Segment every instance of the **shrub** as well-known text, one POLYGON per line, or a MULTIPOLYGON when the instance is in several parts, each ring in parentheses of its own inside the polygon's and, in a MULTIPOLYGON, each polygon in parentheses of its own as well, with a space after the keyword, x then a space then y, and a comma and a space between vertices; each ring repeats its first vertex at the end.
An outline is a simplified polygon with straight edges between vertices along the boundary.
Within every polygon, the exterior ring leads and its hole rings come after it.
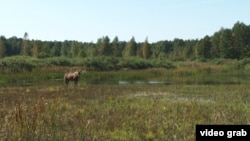
POLYGON ((85 67, 89 68, 91 70, 101 71, 108 70, 114 70, 118 69, 118 62, 119 62, 118 58, 112 57, 101 56, 101 57, 88 58, 84 59, 84 63, 85 67))
POLYGON ((63 57, 54 57, 52 58, 47 58, 46 60, 47 64, 59 66, 69 66, 73 64, 71 62, 70 59, 63 57))
POLYGON ((134 58, 132 57, 130 58, 121 59, 119 64, 120 68, 125 68, 136 69, 140 69, 151 68, 152 66, 151 62, 147 60, 145 60, 141 58, 134 57, 134 58))
POLYGON ((174 64, 168 60, 146 60, 142 58, 135 57, 125 58, 114 57, 104 56, 95 57, 81 58, 76 58, 58 57, 42 58, 38 58, 23 56, 14 56, 10 57, 6 57, 1 60, 0 61, 1 72, 14 72, 27 71, 31 71, 35 68, 39 67, 54 66, 83 66, 91 70, 100 71, 117 70, 125 68, 134 69, 144 69, 156 67, 160 67, 169 69, 171 68, 175 68, 174 64))
POLYGON ((2 68, 1 71, 4 72, 14 72, 27 71, 31 71, 35 68, 37 64, 34 64, 33 62, 33 58, 21 56, 16 56, 12 57, 7 57, 0 61, 2 62, 0 63, 2 68))

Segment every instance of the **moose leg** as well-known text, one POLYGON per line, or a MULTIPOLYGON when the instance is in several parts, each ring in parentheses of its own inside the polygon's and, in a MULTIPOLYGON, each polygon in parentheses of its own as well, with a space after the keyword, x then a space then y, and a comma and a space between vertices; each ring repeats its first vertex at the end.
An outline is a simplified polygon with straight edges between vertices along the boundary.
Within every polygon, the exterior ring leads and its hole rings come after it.
POLYGON ((69 80, 67 77, 67 74, 65 74, 64 77, 64 81, 66 86, 68 86, 69 80))
POLYGON ((78 80, 75 80, 75 86, 77 86, 78 82, 78 80))
POLYGON ((69 80, 65 79, 65 85, 68 86, 69 80))

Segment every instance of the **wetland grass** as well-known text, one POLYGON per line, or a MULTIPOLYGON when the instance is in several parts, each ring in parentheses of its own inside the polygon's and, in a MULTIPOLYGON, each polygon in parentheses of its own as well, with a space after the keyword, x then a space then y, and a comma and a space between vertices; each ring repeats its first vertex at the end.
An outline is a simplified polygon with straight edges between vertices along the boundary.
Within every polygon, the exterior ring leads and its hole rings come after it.
POLYGON ((195 141, 195 124, 250 124, 250 92, 248 76, 249 76, 249 67, 238 69, 225 65, 217 65, 204 63, 179 63, 175 69, 154 68, 145 70, 131 70, 96 72, 89 72, 81 76, 79 84, 76 88, 72 84, 67 88, 64 87, 63 81, 56 81, 63 78, 64 68, 53 68, 53 71, 39 70, 36 72, 13 73, 11 77, 6 74, 1 74, 0 101, 0 136, 1 140, 61 140, 120 140, 128 141, 135 140, 150 140, 191 141, 195 141), (146 82, 151 81, 155 81, 170 82, 166 84, 130 83, 122 85, 117 84, 120 81, 137 82, 146 82), (21 85, 23 81, 32 83, 30 85, 21 85))
POLYGON ((158 85, 89 85, 66 89, 60 86, 52 86, 5 88, 1 88, 1 108, 0 112, 1 122, 1 138, 4 140, 179 140, 195 140, 195 124, 249 124, 250 110, 250 97, 248 85, 240 85, 158 85), (208 99, 212 99, 208 103, 199 99, 208 99), (187 98, 184 100, 180 98, 187 98))

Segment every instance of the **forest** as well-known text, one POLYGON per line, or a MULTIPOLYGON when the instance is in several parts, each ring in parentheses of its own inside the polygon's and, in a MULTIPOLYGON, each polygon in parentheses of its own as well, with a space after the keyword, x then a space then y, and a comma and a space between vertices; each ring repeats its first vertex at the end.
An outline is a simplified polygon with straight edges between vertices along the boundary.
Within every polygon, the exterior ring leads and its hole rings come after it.
POLYGON ((173 40, 165 40, 152 43, 149 43, 147 36, 144 42, 136 42, 135 37, 133 37, 128 41, 120 41, 117 35, 113 40, 106 36, 97 39, 96 43, 90 42, 71 41, 67 40, 63 41, 52 41, 30 40, 26 31, 23 38, 12 37, 6 38, 3 36, 0 37, 0 58, 5 58, 0 60, 0 65, 4 67, 8 64, 8 60, 17 60, 18 56, 23 56, 35 59, 36 62, 42 60, 40 59, 48 60, 56 65, 82 65, 93 68, 97 70, 105 70, 121 68, 133 68, 138 69, 152 67, 171 67, 170 61, 174 61, 199 60, 204 61, 218 58, 227 59, 241 59, 250 57, 250 25, 237 21, 231 29, 226 28, 222 28, 211 36, 206 35, 206 36, 200 39, 195 39, 185 40, 176 38, 173 40))

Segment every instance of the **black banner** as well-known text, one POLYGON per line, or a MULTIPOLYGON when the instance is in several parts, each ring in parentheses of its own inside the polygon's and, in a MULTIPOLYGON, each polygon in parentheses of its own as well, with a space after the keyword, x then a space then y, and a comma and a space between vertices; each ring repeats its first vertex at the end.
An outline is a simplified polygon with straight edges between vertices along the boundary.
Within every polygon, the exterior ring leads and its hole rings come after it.
POLYGON ((196 141, 209 141, 217 139, 221 141, 250 141, 250 125, 196 125, 196 141))

